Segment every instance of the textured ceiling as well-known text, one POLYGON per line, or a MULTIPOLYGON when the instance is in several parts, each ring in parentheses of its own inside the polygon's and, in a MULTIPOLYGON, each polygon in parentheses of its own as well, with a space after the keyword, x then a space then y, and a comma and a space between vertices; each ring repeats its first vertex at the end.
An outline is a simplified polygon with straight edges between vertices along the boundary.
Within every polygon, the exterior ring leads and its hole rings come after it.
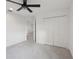
MULTIPOLYGON (((68 9, 70 6, 72 2, 72 0, 28 0, 28 4, 40 4, 42 6, 39 8, 31 8, 33 11, 32 15, 33 14, 37 14, 41 13, 44 14, 42 13, 52 12, 57 10, 61 10, 68 9)), ((10 9, 8 8, 13 8, 13 12, 24 15, 32 14, 30 13, 26 10, 24 10, 24 9, 20 11, 16 11, 20 6, 19 5, 8 2, 6 2, 6 10, 10 9)), ((16 1, 17 2, 22 3, 22 0, 13 0, 11 1, 16 1)))

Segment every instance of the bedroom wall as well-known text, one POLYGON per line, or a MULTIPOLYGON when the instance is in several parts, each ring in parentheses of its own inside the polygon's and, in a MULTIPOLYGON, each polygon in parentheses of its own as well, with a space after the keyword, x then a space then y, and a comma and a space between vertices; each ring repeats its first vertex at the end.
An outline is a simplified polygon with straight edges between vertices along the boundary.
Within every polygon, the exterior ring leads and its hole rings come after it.
POLYGON ((38 20, 37 20, 37 36, 36 36, 37 39, 36 41, 37 43, 41 43, 41 44, 49 44, 49 45, 60 46, 60 47, 65 47, 66 48, 69 49, 68 45, 69 46, 69 35, 70 33, 69 33, 69 19, 68 19, 68 11, 67 10, 66 11, 56 11, 56 12, 53 12, 51 14, 47 14, 44 16, 43 17, 37 17, 38 20), (51 18, 55 16, 62 16, 62 17, 55 17, 55 18, 51 18), (48 16, 48 15, 50 15, 48 16), (64 16, 63 16, 64 15, 64 16), (49 16, 50 16, 50 17, 49 16), (49 17, 49 18, 48 18, 49 17))
POLYGON ((29 32, 33 31, 32 30, 32 24, 31 26, 32 21, 31 20, 34 18, 30 16, 28 16, 26 17, 15 13, 11 13, 7 12, 6 17, 6 34, 7 32, 6 37, 6 41, 7 45, 6 43, 7 47, 18 43, 23 41, 27 40, 28 31, 29 32), (31 21, 29 21, 29 20, 30 20, 31 21))
POLYGON ((70 37, 69 44, 69 48, 71 52, 72 56, 73 54, 73 7, 72 5, 69 11, 69 15, 70 25, 70 37))
POLYGON ((58 46, 67 48, 68 50, 69 48, 72 54, 73 48, 72 50, 73 46, 73 42, 72 44, 73 38, 72 40, 73 35, 72 37, 72 30, 73 32, 72 27, 72 21, 73 23, 72 18, 72 11, 71 13, 69 12, 73 9, 70 10, 70 9, 72 5, 72 0, 60 0, 62 1, 58 0, 60 1, 56 0, 57 1, 49 0, 51 1, 45 0, 47 1, 43 0, 41 4, 42 5, 41 8, 40 13, 37 15, 40 15, 36 18, 38 19, 37 22, 37 42, 36 40, 37 43, 46 44, 58 46), (65 17, 51 18, 52 17, 57 16, 61 16, 62 15, 67 15, 65 17), (51 6, 53 7, 50 7, 51 6))

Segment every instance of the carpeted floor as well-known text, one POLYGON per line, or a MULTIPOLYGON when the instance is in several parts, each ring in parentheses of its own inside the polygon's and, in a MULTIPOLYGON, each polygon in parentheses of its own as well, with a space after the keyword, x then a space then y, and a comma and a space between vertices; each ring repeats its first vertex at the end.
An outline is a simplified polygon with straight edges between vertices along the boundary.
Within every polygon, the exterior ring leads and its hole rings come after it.
POLYGON ((6 59, 72 59, 72 57, 69 51, 70 50, 66 50, 68 49, 58 47, 46 45, 36 44, 32 42, 26 41, 20 43, 6 48, 6 59))

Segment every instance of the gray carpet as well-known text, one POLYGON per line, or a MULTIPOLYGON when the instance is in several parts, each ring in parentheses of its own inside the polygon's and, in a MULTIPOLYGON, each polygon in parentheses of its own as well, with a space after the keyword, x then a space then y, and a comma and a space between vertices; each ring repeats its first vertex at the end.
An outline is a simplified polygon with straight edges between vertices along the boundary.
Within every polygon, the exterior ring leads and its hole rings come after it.
POLYGON ((44 45, 36 44, 32 42, 26 41, 20 43, 6 48, 6 59, 72 59, 72 57, 69 51, 70 50, 64 49, 66 48, 54 47, 56 46, 52 47, 54 46, 44 45))

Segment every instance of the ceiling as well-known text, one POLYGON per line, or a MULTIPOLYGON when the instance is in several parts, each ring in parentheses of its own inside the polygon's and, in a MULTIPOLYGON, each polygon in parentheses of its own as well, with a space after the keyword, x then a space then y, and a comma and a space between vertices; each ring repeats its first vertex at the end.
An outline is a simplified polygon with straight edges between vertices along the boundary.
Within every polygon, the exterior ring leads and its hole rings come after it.
MULTIPOLYGON (((40 4, 42 6, 39 8, 31 8, 33 11, 33 13, 29 13, 28 11, 23 9, 24 10, 19 11, 15 11, 20 7, 19 5, 8 2, 6 2, 6 10, 10 9, 8 8, 13 8, 13 12, 23 15, 36 14, 44 14, 44 13, 56 11, 61 10, 69 9, 72 2, 72 0, 27 0, 28 2, 28 4, 40 4)), ((11 1, 15 1, 21 3, 22 3, 22 0, 13 0, 11 1)))

